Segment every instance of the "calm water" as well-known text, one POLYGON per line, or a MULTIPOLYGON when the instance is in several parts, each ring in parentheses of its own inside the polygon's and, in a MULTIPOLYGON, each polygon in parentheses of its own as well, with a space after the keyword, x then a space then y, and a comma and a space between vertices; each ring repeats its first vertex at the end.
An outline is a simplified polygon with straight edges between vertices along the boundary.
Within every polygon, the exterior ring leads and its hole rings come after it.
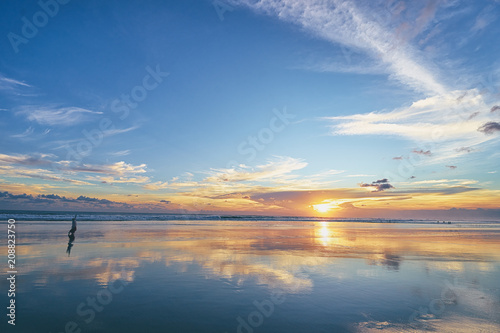
MULTIPOLYGON (((68 249, 70 222, 37 221, 17 222, 17 262, 16 327, 8 326, 3 313, 2 332, 189 332, 391 332, 436 330, 440 332, 500 332, 500 224, 459 224, 381 223, 310 221, 173 220, 169 221, 79 221, 76 237, 68 249)), ((3 278, 0 286, 4 295, 9 287, 3 278)))

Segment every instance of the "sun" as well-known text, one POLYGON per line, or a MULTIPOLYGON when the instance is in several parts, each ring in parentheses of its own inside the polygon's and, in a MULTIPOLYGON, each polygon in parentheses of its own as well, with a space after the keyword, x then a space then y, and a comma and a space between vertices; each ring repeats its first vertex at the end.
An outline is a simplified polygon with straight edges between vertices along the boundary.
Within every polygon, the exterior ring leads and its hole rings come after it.
POLYGON ((313 209, 320 213, 326 213, 331 210, 331 205, 329 204, 316 204, 318 205, 313 205, 313 209))

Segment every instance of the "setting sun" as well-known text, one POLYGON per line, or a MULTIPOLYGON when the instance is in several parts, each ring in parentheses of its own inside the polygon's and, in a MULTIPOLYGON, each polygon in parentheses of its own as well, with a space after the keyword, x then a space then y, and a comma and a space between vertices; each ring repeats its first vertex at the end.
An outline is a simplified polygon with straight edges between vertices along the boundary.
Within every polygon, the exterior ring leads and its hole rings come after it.
POLYGON ((320 213, 325 213, 330 211, 331 207, 331 205, 329 204, 316 204, 318 205, 313 205, 313 209, 320 213))

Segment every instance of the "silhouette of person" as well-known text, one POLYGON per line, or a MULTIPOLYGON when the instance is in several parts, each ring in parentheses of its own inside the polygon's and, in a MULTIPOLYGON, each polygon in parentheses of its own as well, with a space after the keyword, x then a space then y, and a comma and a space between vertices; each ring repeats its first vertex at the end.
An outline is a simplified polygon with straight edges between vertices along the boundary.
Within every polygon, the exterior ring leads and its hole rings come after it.
POLYGON ((71 251, 72 246, 73 248, 73 242, 75 239, 75 237, 73 233, 68 233, 69 240, 68 245, 66 252, 68 255, 69 258, 71 251))
POLYGON ((76 216, 72 219, 72 226, 69 232, 68 231, 68 236, 73 235, 74 235, 75 231, 77 230, 76 217, 78 215, 74 215, 76 216))
POLYGON ((71 251, 72 246, 73 248, 73 243, 75 239, 75 237, 74 233, 75 233, 77 229, 76 220, 77 215, 75 215, 75 216, 72 220, 72 224, 71 228, 68 233, 69 240, 68 245, 66 252, 68 255, 69 258, 71 251))

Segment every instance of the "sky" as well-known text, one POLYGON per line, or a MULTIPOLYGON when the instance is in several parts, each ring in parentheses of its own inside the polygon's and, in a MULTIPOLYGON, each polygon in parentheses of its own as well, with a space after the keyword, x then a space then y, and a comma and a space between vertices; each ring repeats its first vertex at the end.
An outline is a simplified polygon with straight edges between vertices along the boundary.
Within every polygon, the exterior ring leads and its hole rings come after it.
POLYGON ((0 3, 0 209, 278 215, 362 218, 500 219, 499 139, 500 135, 500 42, 500 1, 425 0, 421 1, 262 0, 106 1, 49 0, 27 1, 6 0, 0 3))

